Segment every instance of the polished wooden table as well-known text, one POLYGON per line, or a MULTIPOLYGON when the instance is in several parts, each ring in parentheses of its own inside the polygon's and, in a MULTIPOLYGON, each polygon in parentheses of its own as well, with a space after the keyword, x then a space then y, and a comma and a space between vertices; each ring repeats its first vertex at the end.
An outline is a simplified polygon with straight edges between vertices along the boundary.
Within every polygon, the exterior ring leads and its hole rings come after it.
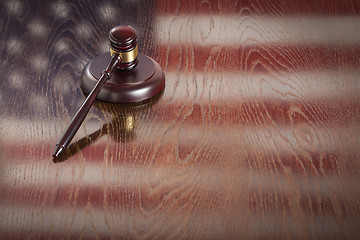
POLYGON ((360 231, 360 2, 356 0, 302 1, 279 0, 275 1, 192 1, 140 1, 33 1, 9 0, 0 2, 0 239, 265 239, 358 239, 360 231), (108 51, 108 30, 117 25, 131 25, 137 30, 140 51, 158 61, 166 74, 166 88, 159 96, 139 104, 113 104, 96 102, 76 136, 68 153, 60 159, 52 159, 51 155, 57 141, 84 98, 80 85, 81 72, 87 62, 96 56, 108 51))

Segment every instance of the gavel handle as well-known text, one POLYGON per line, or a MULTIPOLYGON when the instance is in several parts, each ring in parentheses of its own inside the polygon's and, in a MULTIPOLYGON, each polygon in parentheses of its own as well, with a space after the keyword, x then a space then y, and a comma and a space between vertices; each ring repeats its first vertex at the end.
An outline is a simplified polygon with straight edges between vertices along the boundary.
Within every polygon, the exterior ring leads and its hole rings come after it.
POLYGON ((93 103, 96 98, 102 87, 110 78, 113 71, 118 67, 121 62, 121 57, 117 54, 113 54, 106 69, 103 72, 101 76, 92 90, 82 104, 79 109, 76 113, 67 127, 64 133, 56 145, 55 150, 52 156, 54 157, 58 157, 60 153, 64 151, 64 149, 68 146, 84 120, 93 103))

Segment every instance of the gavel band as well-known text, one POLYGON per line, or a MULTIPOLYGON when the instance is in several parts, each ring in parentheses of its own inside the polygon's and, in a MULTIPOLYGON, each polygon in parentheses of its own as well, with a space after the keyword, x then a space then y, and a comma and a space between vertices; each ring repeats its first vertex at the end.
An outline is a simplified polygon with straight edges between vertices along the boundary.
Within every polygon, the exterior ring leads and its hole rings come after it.
POLYGON ((120 52, 116 51, 115 50, 111 48, 111 55, 116 54, 118 54, 121 58, 121 63, 129 63, 133 61, 137 58, 138 54, 138 49, 137 44, 132 50, 124 52, 120 52))

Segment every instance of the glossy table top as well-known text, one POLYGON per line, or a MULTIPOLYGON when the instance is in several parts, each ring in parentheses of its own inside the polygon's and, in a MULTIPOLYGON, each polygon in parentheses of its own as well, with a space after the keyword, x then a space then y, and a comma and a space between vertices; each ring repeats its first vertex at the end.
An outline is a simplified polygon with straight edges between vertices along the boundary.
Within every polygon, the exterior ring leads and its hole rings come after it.
POLYGON ((356 239, 360 233, 360 1, 301 1, 294 3, 288 0, 268 1, 190 1, 141 1, 31 1, 9 0, 0 2, 0 239, 263 239, 356 239), (165 71, 166 88, 159 96, 139 104, 113 104, 96 102, 75 137, 67 154, 59 159, 52 159, 51 155, 57 141, 84 99, 80 86, 80 75, 86 63, 98 55, 109 51, 108 32, 115 25, 132 25, 138 33, 139 51, 155 59, 165 71))

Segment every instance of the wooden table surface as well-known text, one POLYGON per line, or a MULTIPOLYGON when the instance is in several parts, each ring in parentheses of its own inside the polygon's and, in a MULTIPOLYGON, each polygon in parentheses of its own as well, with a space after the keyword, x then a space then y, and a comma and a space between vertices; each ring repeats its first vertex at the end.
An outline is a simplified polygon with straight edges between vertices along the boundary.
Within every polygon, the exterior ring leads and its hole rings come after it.
POLYGON ((360 3, 356 0, 246 1, 195 0, 115 1, 38 1, 6 0, 0 4, 0 239, 265 239, 357 239, 360 233, 360 3), (51 155, 57 141, 84 98, 80 85, 81 72, 87 62, 98 55, 109 51, 108 32, 115 25, 132 25, 138 32, 139 51, 158 61, 166 74, 166 88, 162 94, 143 103, 126 105, 97 102, 90 111, 66 155, 55 161, 51 155))

